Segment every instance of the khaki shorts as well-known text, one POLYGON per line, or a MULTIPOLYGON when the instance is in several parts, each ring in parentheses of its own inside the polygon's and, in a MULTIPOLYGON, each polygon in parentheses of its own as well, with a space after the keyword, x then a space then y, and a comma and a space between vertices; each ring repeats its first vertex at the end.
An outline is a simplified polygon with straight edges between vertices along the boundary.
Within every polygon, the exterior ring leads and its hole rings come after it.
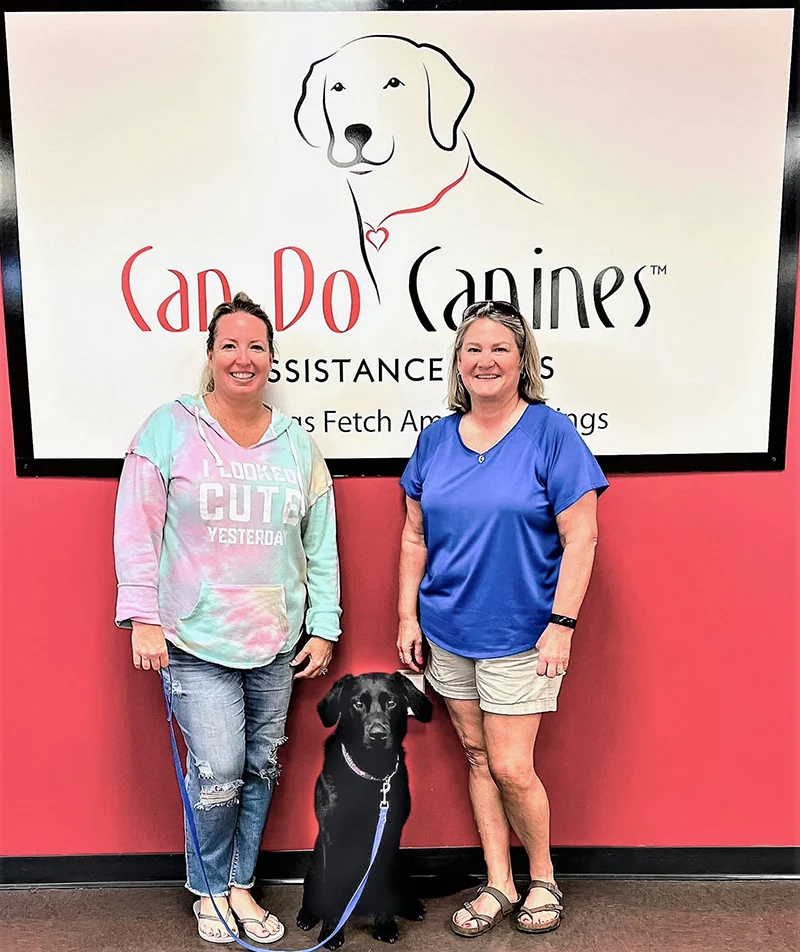
POLYGON ((460 700, 479 700, 481 710, 490 713, 513 715, 532 714, 557 710, 557 699, 563 677, 548 678, 537 674, 538 649, 534 648, 512 656, 488 659, 475 659, 460 657, 428 642, 430 653, 424 677, 437 693, 446 698, 460 700))

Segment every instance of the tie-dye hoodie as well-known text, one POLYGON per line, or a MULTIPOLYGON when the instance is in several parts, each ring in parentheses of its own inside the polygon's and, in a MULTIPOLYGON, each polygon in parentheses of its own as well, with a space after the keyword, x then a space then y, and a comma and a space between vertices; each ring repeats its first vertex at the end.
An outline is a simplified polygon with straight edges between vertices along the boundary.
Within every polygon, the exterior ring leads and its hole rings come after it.
POLYGON ((161 625, 168 640, 194 656, 229 667, 248 668, 266 664, 295 646, 304 627, 309 633, 335 642, 340 635, 339 576, 333 491, 330 476, 319 450, 304 429, 276 408, 269 429, 255 446, 244 448, 234 443, 202 401, 186 395, 158 409, 144 424, 127 450, 118 492, 114 540, 118 587, 116 624, 130 629, 132 621, 161 625))

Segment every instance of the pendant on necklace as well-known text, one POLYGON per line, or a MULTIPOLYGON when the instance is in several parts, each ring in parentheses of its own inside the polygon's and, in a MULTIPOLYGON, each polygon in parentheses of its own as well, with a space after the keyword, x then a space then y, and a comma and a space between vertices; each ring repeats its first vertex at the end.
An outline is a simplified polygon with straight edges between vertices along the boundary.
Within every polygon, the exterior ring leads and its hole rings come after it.
POLYGON ((485 456, 486 455, 482 454, 478 456, 478 461, 479 463, 483 463, 485 460, 485 456))

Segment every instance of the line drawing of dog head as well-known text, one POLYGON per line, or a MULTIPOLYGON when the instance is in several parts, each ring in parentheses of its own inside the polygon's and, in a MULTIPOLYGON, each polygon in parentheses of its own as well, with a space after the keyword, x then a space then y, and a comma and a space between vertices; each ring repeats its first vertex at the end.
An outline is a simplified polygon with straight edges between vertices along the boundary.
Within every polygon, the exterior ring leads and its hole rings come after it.
POLYGON ((328 161, 334 166, 365 175, 408 153, 418 157, 421 145, 427 142, 444 151, 455 150, 459 126, 474 96, 474 83, 444 50, 427 43, 419 43, 402 36, 376 34, 359 37, 312 64, 303 81, 301 94, 294 113, 295 125, 302 138, 313 147, 327 146, 328 161))
POLYGON ((337 680, 329 692, 318 704, 318 712, 324 727, 332 727, 338 723, 337 734, 355 749, 380 750, 396 749, 406 735, 408 707, 419 721, 427 723, 431 720, 433 710, 431 701, 401 674, 370 673, 357 676, 346 675, 337 680))
POLYGON ((475 84, 448 52, 439 47, 389 33, 359 36, 309 66, 294 113, 295 127, 306 144, 325 151, 329 164, 344 174, 355 214, 361 258, 380 304, 381 300, 376 258, 400 224, 414 219, 412 243, 439 244, 426 223, 425 213, 448 206, 451 231, 469 206, 462 197, 465 179, 474 181, 484 196, 500 182, 502 192, 527 206, 541 204, 509 179, 480 162, 461 124, 475 96, 475 84))

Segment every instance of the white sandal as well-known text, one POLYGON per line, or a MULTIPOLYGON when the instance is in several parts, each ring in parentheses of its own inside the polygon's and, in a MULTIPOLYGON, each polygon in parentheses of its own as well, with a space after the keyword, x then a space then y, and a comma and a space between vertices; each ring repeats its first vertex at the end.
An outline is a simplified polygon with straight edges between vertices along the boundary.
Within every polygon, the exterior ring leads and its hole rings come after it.
POLYGON ((266 924, 271 914, 267 909, 261 919, 249 917, 242 917, 234 913, 235 919, 243 926, 245 934, 252 940, 264 944, 272 943, 281 939, 285 933, 285 926, 275 917, 274 917, 278 923, 279 929, 274 933, 270 933, 264 936, 256 934, 248 929, 246 923, 255 923, 263 929, 266 929, 266 924))
MULTIPOLYGON (((212 920, 217 923, 221 923, 221 919, 216 913, 212 915, 200 913, 201 901, 197 900, 193 905, 193 911, 198 923, 198 935, 205 941, 217 944, 227 944, 236 941, 231 935, 226 932, 223 936, 211 936, 203 932, 201 928, 201 920, 212 920)), ((230 906, 224 920, 230 929, 238 936, 235 919, 232 926, 228 920, 233 914, 230 906)))

